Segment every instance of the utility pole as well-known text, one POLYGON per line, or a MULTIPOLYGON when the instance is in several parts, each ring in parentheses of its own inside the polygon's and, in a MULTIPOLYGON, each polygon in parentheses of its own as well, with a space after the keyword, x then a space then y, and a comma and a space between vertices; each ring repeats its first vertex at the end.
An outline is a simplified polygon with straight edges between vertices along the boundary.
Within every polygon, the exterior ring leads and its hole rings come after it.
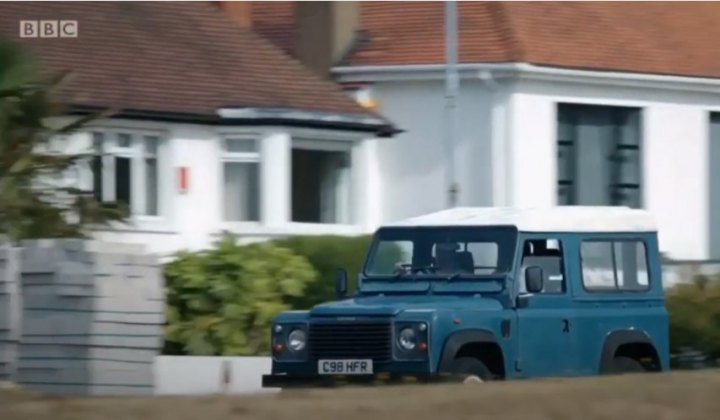
POLYGON ((446 74, 445 79, 446 83, 445 104, 445 140, 447 156, 447 169, 448 207, 455 207, 457 204, 457 199, 459 192, 459 185, 456 179, 456 166, 455 157, 457 122, 457 96, 459 88, 459 79, 457 67, 458 57, 458 21, 457 4, 455 0, 445 0, 445 30, 446 62, 446 74))

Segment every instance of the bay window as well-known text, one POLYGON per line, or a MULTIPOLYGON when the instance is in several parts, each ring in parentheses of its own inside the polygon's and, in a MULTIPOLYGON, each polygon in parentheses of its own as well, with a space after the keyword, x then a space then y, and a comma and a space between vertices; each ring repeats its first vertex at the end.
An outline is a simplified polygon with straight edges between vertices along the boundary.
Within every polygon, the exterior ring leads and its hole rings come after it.
POLYGON ((352 153, 355 143, 352 139, 330 137, 324 133, 317 134, 312 130, 298 130, 300 135, 294 136, 289 132, 271 131, 264 133, 220 132, 218 145, 220 198, 219 204, 223 229, 243 229, 240 223, 250 223, 244 228, 255 229, 249 224, 265 227, 272 230, 311 231, 316 228, 320 231, 332 232, 336 228, 328 225, 339 225, 340 232, 354 229, 355 214, 352 208, 355 191, 353 187, 353 158, 352 153), (326 225, 313 227, 308 225, 326 225))
POLYGON ((93 196, 100 201, 115 201, 124 203, 128 205, 133 215, 154 216, 160 216, 159 184, 161 180, 158 168, 158 151, 161 140, 160 134, 151 132, 128 130, 102 130, 92 131, 94 156, 91 162, 93 196))
POLYGON ((231 222, 251 221, 255 222, 260 220, 260 192, 259 177, 260 155, 257 139, 238 136, 224 138, 222 142, 222 186, 223 220, 231 222))
POLYGON ((309 140, 298 139, 293 141, 291 158, 292 172, 291 198, 292 221, 310 223, 351 224, 351 181, 351 145, 346 142, 309 140))

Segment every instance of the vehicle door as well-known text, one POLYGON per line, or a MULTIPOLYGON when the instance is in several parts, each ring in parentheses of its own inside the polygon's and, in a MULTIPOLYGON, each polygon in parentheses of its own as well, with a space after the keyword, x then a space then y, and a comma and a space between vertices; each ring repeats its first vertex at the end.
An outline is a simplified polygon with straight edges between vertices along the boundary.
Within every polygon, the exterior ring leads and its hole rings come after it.
POLYGON ((516 368, 520 377, 550 376, 572 376, 576 374, 577 362, 571 295, 569 288, 567 259, 562 241, 556 238, 544 236, 525 236, 522 245, 522 252, 515 283, 518 288, 518 294, 516 311, 518 324, 516 368), (542 269, 543 287, 539 293, 532 294, 527 292, 525 277, 526 268, 535 266, 542 269))

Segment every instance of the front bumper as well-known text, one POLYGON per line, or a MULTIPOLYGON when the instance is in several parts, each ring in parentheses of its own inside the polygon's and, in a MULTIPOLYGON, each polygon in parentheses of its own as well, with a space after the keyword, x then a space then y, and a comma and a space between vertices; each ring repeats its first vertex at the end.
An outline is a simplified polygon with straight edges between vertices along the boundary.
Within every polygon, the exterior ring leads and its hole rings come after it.
POLYGON ((438 381, 442 377, 430 374, 401 374, 348 375, 344 376, 336 375, 306 375, 272 374, 262 376, 262 388, 291 388, 314 387, 334 387, 346 385, 386 385, 410 383, 426 383, 438 381))

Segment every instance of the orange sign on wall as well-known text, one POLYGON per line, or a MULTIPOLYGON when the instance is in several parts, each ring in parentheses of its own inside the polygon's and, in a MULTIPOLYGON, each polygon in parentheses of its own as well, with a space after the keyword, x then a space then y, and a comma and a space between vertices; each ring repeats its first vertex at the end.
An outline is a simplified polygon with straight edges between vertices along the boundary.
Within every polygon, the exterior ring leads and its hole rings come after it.
POLYGON ((185 166, 181 166, 183 167, 179 167, 178 187, 181 194, 186 194, 189 189, 189 168, 185 166))

